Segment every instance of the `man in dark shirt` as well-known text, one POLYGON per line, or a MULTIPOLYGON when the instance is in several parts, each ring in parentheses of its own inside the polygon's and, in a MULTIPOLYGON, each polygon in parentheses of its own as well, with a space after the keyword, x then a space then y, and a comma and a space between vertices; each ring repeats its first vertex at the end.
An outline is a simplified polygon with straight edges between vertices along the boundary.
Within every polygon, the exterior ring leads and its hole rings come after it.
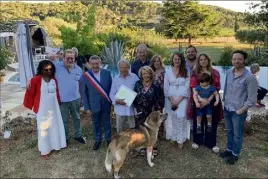
POLYGON ((147 56, 147 46, 144 44, 139 44, 136 48, 136 58, 134 62, 132 63, 131 68, 131 72, 137 75, 138 76, 139 76, 138 73, 140 68, 144 66, 148 66, 150 65, 150 61, 148 57, 147 56))

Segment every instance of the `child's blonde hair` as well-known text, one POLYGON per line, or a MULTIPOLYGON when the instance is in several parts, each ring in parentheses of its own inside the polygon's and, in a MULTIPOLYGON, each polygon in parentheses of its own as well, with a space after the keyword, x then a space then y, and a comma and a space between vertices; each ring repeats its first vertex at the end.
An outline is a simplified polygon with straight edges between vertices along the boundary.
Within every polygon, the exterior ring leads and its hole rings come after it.
POLYGON ((252 74, 254 74, 260 71, 260 68, 258 63, 254 63, 250 66, 250 70, 252 74))

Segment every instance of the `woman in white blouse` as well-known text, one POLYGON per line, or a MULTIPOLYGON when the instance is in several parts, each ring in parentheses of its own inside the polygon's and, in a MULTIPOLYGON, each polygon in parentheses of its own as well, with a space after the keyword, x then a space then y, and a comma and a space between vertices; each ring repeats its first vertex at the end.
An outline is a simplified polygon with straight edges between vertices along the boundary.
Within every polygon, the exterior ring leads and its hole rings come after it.
POLYGON ((182 53, 173 53, 171 60, 172 60, 171 65, 172 66, 170 70, 167 70, 164 79, 164 91, 166 99, 165 104, 165 110, 168 114, 168 118, 165 123, 166 131, 166 138, 173 141, 177 142, 180 149, 182 148, 185 141, 190 138, 190 122, 186 118, 189 93, 189 87, 190 77, 189 73, 186 68, 185 63, 185 59, 182 53))

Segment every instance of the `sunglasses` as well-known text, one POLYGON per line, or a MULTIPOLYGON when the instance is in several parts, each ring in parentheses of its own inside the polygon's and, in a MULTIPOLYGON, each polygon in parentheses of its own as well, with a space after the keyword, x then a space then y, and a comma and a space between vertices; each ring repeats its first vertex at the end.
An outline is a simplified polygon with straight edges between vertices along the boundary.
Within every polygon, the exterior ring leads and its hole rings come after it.
POLYGON ((45 73, 46 72, 52 71, 52 68, 47 68, 49 69, 44 69, 45 73))

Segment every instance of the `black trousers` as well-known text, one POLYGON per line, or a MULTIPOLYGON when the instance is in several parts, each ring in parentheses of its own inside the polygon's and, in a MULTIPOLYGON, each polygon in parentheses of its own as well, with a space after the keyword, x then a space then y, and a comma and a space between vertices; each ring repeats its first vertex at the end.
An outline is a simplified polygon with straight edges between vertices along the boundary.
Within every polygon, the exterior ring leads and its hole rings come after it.
POLYGON ((196 113, 196 109, 195 105, 191 106, 193 107, 193 142, 199 145, 204 145, 211 149, 217 145, 217 128, 220 116, 220 105, 214 106, 215 99, 211 101, 212 109, 212 131, 210 132, 207 131, 207 121, 206 116, 203 116, 201 122, 201 134, 197 134, 197 124, 196 113))
POLYGON ((268 92, 268 90, 264 88, 259 86, 257 93, 257 100, 263 100, 265 96, 268 92))

